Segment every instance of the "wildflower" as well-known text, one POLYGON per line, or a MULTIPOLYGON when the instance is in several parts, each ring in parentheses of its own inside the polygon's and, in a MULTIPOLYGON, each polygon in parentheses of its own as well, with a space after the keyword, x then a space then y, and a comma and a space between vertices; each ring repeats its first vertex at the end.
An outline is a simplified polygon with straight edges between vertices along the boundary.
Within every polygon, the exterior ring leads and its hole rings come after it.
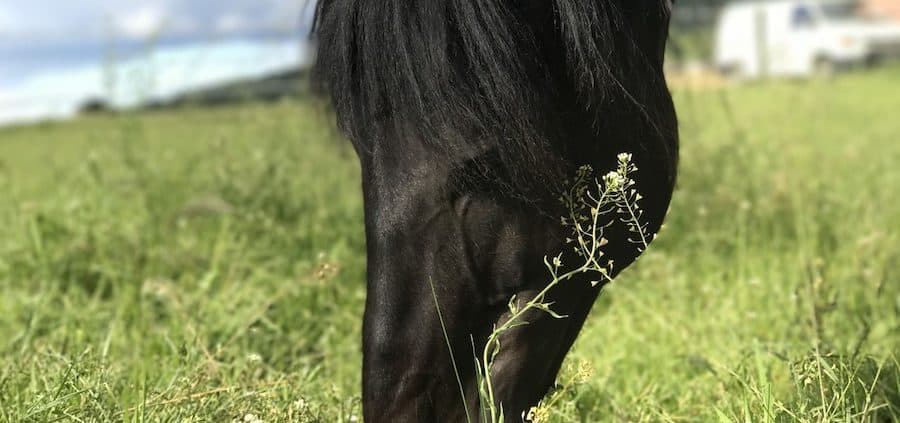
POLYGON ((607 189, 612 190, 617 190, 622 184, 622 178, 620 174, 616 172, 608 172, 603 178, 603 182, 607 189))
POLYGON ((527 413, 524 420, 536 423, 545 422, 549 420, 550 410, 545 407, 539 406, 537 407, 532 407, 527 413))
POLYGON ((620 163, 630 163, 632 158, 632 154, 630 153, 619 153, 617 157, 620 163))
POLYGON ((583 383, 591 378, 593 374, 593 368, 590 362, 586 360, 581 360, 578 364, 578 368, 574 379, 576 383, 583 383))
POLYGON ((560 256, 557 256, 553 258, 553 265, 557 268, 561 267, 562 265, 561 259, 560 256))

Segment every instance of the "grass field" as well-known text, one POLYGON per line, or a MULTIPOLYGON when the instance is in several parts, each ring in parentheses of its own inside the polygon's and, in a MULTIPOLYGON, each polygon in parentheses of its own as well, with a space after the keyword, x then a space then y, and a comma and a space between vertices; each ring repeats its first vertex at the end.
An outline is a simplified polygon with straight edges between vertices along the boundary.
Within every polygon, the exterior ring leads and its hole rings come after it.
MULTIPOLYGON (((72 122, 0 130, 0 421, 213 421, 357 421, 359 414, 360 323, 364 297, 364 244, 358 172, 352 150, 338 141, 312 106, 288 104, 83 118, 72 122)), ((550 421, 633 422, 900 421, 900 199, 900 67, 830 80, 758 85, 699 92, 676 91, 683 136, 682 172, 668 223, 650 252, 616 281, 601 298, 569 358, 550 406, 550 421)))

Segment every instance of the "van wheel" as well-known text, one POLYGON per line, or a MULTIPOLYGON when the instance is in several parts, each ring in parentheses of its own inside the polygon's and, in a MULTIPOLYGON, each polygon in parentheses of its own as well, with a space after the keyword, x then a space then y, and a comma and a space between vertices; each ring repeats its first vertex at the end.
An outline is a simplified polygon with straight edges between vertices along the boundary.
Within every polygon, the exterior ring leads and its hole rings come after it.
POLYGON ((720 67, 720 73, 726 78, 730 80, 737 81, 743 81, 749 79, 749 76, 743 64, 736 63, 729 65, 720 67))
POLYGON ((814 73, 818 76, 828 77, 834 75, 836 68, 836 64, 830 59, 826 57, 820 57, 815 60, 814 65, 814 73))
POLYGON ((874 54, 870 55, 866 58, 865 63, 866 68, 871 68, 876 67, 882 64, 883 60, 882 57, 881 57, 877 55, 874 54))

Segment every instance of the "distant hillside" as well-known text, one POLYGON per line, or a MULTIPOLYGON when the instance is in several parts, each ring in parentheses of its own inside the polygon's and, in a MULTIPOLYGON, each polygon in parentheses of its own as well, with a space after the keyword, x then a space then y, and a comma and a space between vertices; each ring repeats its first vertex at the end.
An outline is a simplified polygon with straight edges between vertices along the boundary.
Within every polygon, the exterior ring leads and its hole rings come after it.
POLYGON ((309 95, 309 72, 307 68, 303 67, 275 73, 261 78, 245 79, 201 89, 191 90, 166 101, 155 101, 147 104, 146 108, 153 109, 168 108, 186 106, 204 106, 209 107, 247 102, 272 102, 290 98, 301 98, 309 95))
MULTIPOLYGON (((258 78, 247 78, 187 91, 166 100, 153 100, 137 108, 153 110, 190 106, 199 107, 212 107, 237 104, 248 102, 274 102, 286 99, 296 99, 306 97, 309 93, 309 71, 305 66, 282 71, 258 78)), ((78 110, 79 114, 93 114, 109 112, 113 110, 105 100, 98 98, 90 98, 81 104, 78 110)))

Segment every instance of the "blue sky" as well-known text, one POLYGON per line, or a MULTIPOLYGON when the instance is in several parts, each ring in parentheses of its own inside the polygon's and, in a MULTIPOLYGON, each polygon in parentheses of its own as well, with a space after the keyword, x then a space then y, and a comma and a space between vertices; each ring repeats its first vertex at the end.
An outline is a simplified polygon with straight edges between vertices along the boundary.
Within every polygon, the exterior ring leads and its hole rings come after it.
POLYGON ((138 101, 132 91, 151 97, 170 95, 175 91, 222 80, 258 74, 296 64, 305 52, 301 45, 308 29, 312 5, 303 0, 0 0, 0 122, 47 117, 63 117, 72 113, 73 102, 83 101, 84 96, 116 94, 115 102, 125 105, 138 101), (145 80, 138 82, 139 87, 120 87, 136 74, 146 73, 145 80), (117 89, 109 89, 109 80, 117 80, 117 89), (110 63, 115 64, 116 71, 109 71, 110 63))

